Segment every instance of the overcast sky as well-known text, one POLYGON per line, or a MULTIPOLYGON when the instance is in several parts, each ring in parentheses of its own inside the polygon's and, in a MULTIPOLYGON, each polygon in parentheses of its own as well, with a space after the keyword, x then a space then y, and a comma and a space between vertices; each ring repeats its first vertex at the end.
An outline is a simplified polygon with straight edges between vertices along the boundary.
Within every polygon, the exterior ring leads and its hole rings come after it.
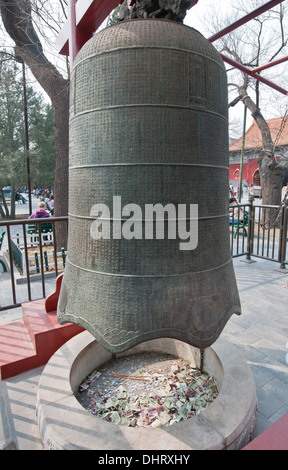
POLYGON ((226 13, 232 10, 231 3, 232 5, 232 0, 198 0, 198 3, 188 11, 185 18, 184 23, 198 30, 206 37, 205 32, 205 25, 201 24, 201 20, 202 21, 207 10, 213 8, 217 7, 217 12, 221 10, 226 13))

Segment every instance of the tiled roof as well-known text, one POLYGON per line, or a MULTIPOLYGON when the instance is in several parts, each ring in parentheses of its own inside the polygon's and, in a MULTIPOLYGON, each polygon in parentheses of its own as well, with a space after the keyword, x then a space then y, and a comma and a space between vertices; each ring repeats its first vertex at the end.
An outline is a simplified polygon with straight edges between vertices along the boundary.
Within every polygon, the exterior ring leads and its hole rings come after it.
MULTIPOLYGON (((255 121, 254 120, 250 128, 246 131, 245 138, 245 149, 253 149, 262 148, 262 140, 261 133, 255 121)), ((283 117, 275 118, 266 121, 270 129, 272 141, 275 142, 282 123, 283 117)), ((277 145, 288 145, 288 119, 286 118, 284 127, 277 143, 277 145)), ((242 149, 242 136, 233 142, 229 146, 229 151, 238 151, 242 149)))

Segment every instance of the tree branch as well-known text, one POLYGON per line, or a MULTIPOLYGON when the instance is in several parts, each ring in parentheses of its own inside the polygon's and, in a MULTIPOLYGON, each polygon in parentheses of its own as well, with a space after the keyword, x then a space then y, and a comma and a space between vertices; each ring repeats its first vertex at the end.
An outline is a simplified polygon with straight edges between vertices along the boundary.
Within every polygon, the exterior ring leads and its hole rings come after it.
POLYGON ((15 51, 16 55, 20 56, 29 67, 34 76, 46 92, 54 104, 59 102, 59 89, 68 94, 68 81, 64 79, 53 64, 49 62, 44 54, 40 40, 34 28, 31 15, 31 0, 2 0, 0 4, 0 9, 4 26, 6 30, 16 45, 15 51))

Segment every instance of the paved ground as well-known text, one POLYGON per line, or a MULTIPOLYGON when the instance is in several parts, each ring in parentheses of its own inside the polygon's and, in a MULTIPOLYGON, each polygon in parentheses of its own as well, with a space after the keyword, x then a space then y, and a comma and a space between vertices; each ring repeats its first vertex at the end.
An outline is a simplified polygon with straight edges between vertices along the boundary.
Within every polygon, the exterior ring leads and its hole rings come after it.
MULTIPOLYGON (((235 345, 251 367, 256 382, 258 401, 257 423, 254 433, 254 438, 258 435, 288 411, 288 291, 287 287, 288 279, 288 274, 276 271, 278 264, 257 258, 255 263, 249 264, 242 262, 245 258, 234 258, 234 264, 241 300, 243 313, 239 317, 235 315, 231 318, 222 333, 223 338, 235 345)), ((0 449, 12 442, 9 447, 24 450, 36 450, 43 449, 37 426, 35 406, 38 381, 43 369, 42 367, 7 380, 0 382, 0 449)), ((10 322, 21 317, 21 309, 16 309, 0 313, 0 324, 10 322)), ((5 290, 6 281, 0 272, 0 296, 5 290)), ((51 291, 55 290, 52 279, 50 285, 51 291)))

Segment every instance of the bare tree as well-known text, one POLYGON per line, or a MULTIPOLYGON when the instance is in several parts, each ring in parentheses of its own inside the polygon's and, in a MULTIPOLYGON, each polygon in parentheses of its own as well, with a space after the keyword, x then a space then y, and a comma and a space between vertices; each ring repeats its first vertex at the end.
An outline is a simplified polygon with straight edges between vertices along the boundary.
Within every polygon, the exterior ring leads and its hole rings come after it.
MULTIPOLYGON (((240 28, 217 41, 215 45, 219 51, 241 64, 252 69, 274 60, 286 51, 287 43, 284 22, 287 18, 283 4, 268 11, 240 28)), ((234 69, 228 69, 228 85, 231 92, 237 96, 230 101, 229 106, 234 106, 241 101, 247 107, 261 132, 262 138, 262 148, 258 160, 261 181, 263 204, 280 204, 282 186, 288 182, 288 164, 286 160, 275 158, 275 150, 276 146, 272 139, 270 130, 261 108, 262 93, 259 82, 244 73, 234 69)), ((236 15, 227 17, 223 19, 216 15, 209 17, 210 31, 214 33, 222 29, 229 24, 233 23, 236 19, 256 9, 259 5, 259 0, 238 0, 234 5, 236 15)), ((277 76, 277 84, 279 81, 279 76, 277 76)), ((274 73, 270 69, 269 74, 274 73)))
MULTIPOLYGON (((27 65, 38 82, 50 98, 55 111, 55 129, 56 159, 55 182, 54 186, 55 206, 55 216, 60 216, 67 215, 68 211, 68 157, 69 105, 69 80, 63 76, 51 62, 47 58, 43 51, 42 45, 33 23, 32 14, 32 6, 37 9, 37 3, 30 0, 1 0, 0 6, 0 10, 4 26, 7 32, 15 44, 15 56, 20 57, 27 65)), ((66 246, 66 230, 63 226, 63 230, 58 230, 57 235, 59 245, 66 246)))

